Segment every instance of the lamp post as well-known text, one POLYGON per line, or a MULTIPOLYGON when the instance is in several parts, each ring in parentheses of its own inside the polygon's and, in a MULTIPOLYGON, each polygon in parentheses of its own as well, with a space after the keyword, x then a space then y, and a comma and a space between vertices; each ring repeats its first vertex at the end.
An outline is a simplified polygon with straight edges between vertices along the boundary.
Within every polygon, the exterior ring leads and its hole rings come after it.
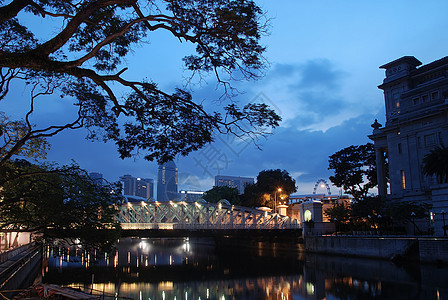
POLYGON ((338 235, 337 228, 337 219, 335 216, 334 220, 335 226, 335 235, 337 236, 338 235))
POLYGON ((443 223, 443 228, 444 236, 447 236, 445 224, 445 214, 446 214, 445 210, 443 210, 441 211, 443 223))
POLYGON ((283 189, 279 188, 275 191, 275 198, 274 209, 274 213, 276 213, 277 196, 277 192, 281 192, 282 190, 283 189))
POLYGON ((413 233, 415 237, 415 213, 413 212, 411 212, 411 216, 413 224, 413 233))

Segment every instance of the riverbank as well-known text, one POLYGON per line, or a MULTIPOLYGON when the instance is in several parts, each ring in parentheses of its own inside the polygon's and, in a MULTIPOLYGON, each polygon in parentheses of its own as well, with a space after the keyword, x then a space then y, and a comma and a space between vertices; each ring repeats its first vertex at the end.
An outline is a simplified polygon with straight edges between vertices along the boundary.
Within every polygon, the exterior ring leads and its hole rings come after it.
POLYGON ((376 237, 342 236, 306 236, 304 239, 304 251, 312 253, 319 253, 372 258, 392 260, 399 259, 418 261, 428 263, 441 263, 448 264, 448 238, 412 237, 376 237))

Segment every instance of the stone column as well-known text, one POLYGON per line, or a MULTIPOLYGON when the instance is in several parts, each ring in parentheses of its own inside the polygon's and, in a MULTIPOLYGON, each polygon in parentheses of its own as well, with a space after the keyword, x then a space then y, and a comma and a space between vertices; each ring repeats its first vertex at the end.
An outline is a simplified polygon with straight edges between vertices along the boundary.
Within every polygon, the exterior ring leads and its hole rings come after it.
POLYGON ((386 196, 387 194, 387 185, 386 178, 385 165, 384 150, 381 148, 377 148, 379 149, 375 149, 376 157, 377 176, 378 186, 378 195, 381 196, 386 196))

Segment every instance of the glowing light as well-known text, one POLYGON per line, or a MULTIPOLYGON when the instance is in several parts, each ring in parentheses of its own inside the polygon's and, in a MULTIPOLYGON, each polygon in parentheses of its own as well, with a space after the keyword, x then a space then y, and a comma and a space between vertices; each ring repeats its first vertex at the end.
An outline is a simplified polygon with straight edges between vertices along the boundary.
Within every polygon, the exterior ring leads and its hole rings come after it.
POLYGON ((310 282, 307 282, 306 285, 306 291, 308 295, 314 295, 315 289, 314 284, 310 282))

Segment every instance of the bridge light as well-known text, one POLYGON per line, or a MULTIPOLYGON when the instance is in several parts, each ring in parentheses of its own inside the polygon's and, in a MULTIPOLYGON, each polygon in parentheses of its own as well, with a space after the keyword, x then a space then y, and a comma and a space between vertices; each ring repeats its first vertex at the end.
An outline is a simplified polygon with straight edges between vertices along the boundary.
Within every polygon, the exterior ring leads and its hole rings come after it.
POLYGON ((159 202, 157 201, 154 202, 156 203, 154 204, 159 205, 159 202))
POLYGON ((220 209, 222 208, 222 204, 220 202, 218 205, 219 210, 220 209))
POLYGON ((143 201, 141 201, 141 205, 144 206, 146 206, 146 203, 143 201))

